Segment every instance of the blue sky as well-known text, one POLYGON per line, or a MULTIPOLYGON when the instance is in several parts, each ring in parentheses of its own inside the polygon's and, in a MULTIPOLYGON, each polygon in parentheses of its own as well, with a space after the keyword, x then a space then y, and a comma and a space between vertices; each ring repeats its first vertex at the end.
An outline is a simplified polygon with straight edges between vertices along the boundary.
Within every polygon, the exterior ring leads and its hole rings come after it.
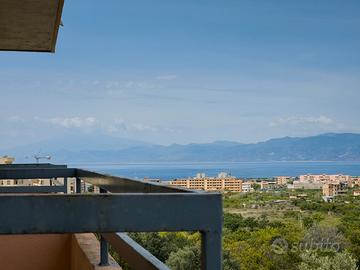
POLYGON ((360 16, 360 1, 313 0, 213 1, 127 1, 111 0, 105 1, 65 1, 63 13, 63 26, 59 32, 56 54, 0 52, 0 148, 9 147, 74 134, 94 134, 136 139, 163 144, 230 140, 244 142, 254 142, 280 136, 305 136, 328 132, 360 132, 360 16))

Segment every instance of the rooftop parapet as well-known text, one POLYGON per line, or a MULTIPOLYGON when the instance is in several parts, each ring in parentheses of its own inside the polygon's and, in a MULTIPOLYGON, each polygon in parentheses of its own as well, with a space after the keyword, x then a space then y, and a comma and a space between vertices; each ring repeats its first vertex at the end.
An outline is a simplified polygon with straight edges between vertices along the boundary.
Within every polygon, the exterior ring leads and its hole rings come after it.
POLYGON ((135 269, 168 269, 165 265, 131 239, 125 232, 155 232, 200 231, 202 238, 201 257, 202 263, 202 269, 221 269, 222 196, 218 193, 208 193, 191 191, 159 184, 139 181, 107 175, 75 168, 69 168, 65 165, 39 164, 16 164, 12 165, 0 165, 0 179, 64 178, 64 186, 5 187, 0 188, 0 198, 0 209, 1 213, 0 234, 7 235, 30 234, 54 234, 97 233, 101 234, 100 253, 100 265, 107 265, 109 244, 118 253, 120 258, 127 262, 135 269), (99 186, 101 194, 81 194, 81 181, 99 186), (67 194, 66 184, 69 178, 75 179, 76 185, 76 194, 67 194))

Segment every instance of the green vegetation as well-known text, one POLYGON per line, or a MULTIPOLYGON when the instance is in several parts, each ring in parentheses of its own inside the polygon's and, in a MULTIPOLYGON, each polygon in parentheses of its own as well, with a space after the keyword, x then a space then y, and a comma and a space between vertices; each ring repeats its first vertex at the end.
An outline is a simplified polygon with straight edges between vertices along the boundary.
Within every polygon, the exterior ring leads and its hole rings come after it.
POLYGON ((342 252, 336 253, 332 256, 319 256, 314 252, 310 251, 306 251, 301 254, 302 261, 299 266, 299 270, 326 270, 330 269, 335 270, 356 270, 356 262, 350 254, 346 252, 342 252))
MULTIPOLYGON (((245 194, 235 193, 224 193, 223 267, 227 270, 249 270, 268 269, 311 270, 334 269, 355 270, 360 268, 360 199, 352 197, 350 192, 344 195, 338 196, 334 203, 326 203, 322 200, 320 191, 304 190, 292 191, 283 190, 267 192, 257 191, 245 194)), ((132 233, 131 236, 154 255, 174 270, 191 269, 200 269, 200 235, 196 233, 132 233)))

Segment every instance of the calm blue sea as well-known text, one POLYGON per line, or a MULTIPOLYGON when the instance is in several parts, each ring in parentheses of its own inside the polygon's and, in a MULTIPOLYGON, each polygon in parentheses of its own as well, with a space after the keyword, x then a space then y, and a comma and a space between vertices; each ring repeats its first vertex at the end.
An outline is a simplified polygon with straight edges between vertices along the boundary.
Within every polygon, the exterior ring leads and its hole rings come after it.
POLYGON ((95 171, 109 174, 137 179, 142 179, 146 177, 153 178, 158 178, 164 180, 170 180, 176 178, 183 178, 195 176, 196 173, 203 172, 208 176, 215 176, 220 172, 227 172, 234 176, 242 178, 252 178, 273 177, 281 175, 290 176, 297 176, 303 174, 347 174, 355 176, 360 176, 360 162, 244 162, 238 163, 152 163, 132 164, 129 163, 115 164, 85 163, 79 164, 70 164, 70 166, 74 166, 95 171))

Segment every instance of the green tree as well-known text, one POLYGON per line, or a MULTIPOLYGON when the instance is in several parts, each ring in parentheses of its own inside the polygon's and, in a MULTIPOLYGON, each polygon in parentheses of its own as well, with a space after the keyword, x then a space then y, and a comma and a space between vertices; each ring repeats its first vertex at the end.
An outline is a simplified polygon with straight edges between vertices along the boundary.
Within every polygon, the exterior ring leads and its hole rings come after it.
POLYGON ((130 233, 129 235, 137 242, 146 249, 157 258, 162 261, 166 261, 171 253, 176 251, 188 245, 192 245, 193 241, 186 238, 183 234, 177 233, 158 233, 152 232, 154 233, 130 233))
POLYGON ((224 249, 223 252, 223 270, 240 270, 240 267, 236 260, 235 260, 231 254, 228 250, 224 249))
POLYGON ((196 270, 200 269, 200 255, 199 248, 195 246, 187 246, 183 248, 171 253, 168 259, 167 258, 166 264, 173 270, 196 270))

